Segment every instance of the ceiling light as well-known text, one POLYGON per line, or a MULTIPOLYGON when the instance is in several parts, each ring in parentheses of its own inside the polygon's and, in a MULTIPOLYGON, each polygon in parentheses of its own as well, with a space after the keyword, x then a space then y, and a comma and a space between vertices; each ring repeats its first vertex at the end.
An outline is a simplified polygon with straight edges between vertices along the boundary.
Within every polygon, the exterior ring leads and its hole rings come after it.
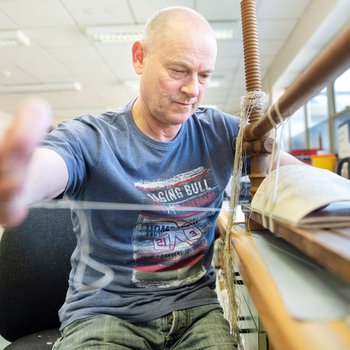
POLYGON ((116 26, 108 26, 88 27, 86 30, 86 35, 92 40, 98 43, 108 44, 112 44, 129 43, 142 39, 143 29, 144 31, 144 25, 118 25, 116 26))
POLYGON ((28 37, 20 31, 18 30, 13 30, 9 31, 0 31, 0 48, 3 47, 13 47, 26 46, 30 46, 30 41, 29 37, 28 37))
POLYGON ((208 87, 220 87, 221 85, 221 81, 217 79, 211 79, 208 84, 208 87))
POLYGON ((7 78, 11 76, 11 72, 6 70, 5 71, 1 71, 1 75, 7 78))
POLYGON ((64 83, 42 84, 32 84, 14 85, 0 86, 0 93, 3 94, 29 93, 46 92, 72 91, 80 91, 82 87, 79 82, 75 82, 71 83, 64 83))
POLYGON ((239 32, 240 22, 238 21, 215 21, 210 23, 214 31, 214 34, 217 40, 226 40, 238 38, 240 37, 240 30, 239 32))
POLYGON ((234 36, 234 32, 233 30, 229 30, 225 29, 227 30, 218 30, 214 32, 215 34, 215 38, 218 40, 228 40, 233 38, 234 36))
POLYGON ((131 80, 126 80, 123 82, 124 86, 125 86, 132 89, 133 90, 139 90, 140 81, 137 79, 129 79, 131 80))
POLYGON ((211 108, 218 109, 218 106, 217 105, 209 104, 205 104, 203 105, 198 106, 200 107, 207 108, 211 108))
MULTIPOLYGON (((106 44, 110 44, 131 43, 138 40, 141 40, 143 35, 144 27, 143 25, 117 25, 115 26, 102 26, 90 27, 86 28, 86 35, 93 41, 99 43, 106 44)), ((238 28, 241 22, 237 21, 215 21, 211 23, 217 40, 223 40, 232 39, 238 36, 239 33, 238 28)))

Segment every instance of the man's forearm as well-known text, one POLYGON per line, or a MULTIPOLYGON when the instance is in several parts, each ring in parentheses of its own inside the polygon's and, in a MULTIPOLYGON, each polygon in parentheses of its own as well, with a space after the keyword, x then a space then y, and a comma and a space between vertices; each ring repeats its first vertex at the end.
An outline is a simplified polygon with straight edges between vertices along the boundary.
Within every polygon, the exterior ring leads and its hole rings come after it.
POLYGON ((40 201, 54 198, 61 194, 65 190, 68 179, 68 171, 65 162, 59 154, 49 149, 43 148, 37 148, 35 151, 28 169, 28 175, 25 183, 22 197, 25 205, 29 205, 40 201))

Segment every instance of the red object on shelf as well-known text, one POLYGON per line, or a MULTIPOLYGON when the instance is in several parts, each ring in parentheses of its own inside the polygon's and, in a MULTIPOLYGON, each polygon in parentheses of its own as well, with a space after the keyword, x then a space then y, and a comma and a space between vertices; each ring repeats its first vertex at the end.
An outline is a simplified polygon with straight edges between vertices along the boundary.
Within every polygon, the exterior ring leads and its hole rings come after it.
POLYGON ((290 150, 289 153, 294 156, 301 156, 306 155, 308 156, 313 154, 317 154, 319 150, 314 148, 312 149, 298 149, 290 150))
POLYGON ((314 155, 318 153, 319 149, 313 148, 311 149, 294 149, 289 151, 289 153, 301 161, 308 164, 311 164, 311 155, 314 155))

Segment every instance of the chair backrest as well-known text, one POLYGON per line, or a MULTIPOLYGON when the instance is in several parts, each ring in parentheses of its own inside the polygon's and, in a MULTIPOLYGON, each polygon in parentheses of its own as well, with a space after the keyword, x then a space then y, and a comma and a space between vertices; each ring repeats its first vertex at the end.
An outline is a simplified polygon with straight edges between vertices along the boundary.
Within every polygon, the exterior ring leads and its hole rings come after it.
POLYGON ((342 175, 343 166, 346 164, 347 164, 347 167, 345 171, 348 179, 350 179, 350 157, 345 157, 347 158, 343 158, 338 161, 337 169, 337 173, 338 175, 342 175))
POLYGON ((13 341, 23 336, 59 326, 58 311, 64 301, 67 291, 70 266, 70 257, 76 245, 76 237, 74 233, 69 209, 46 209, 32 208, 27 218, 21 225, 15 228, 5 229, 0 244, 0 335, 9 341, 13 341))

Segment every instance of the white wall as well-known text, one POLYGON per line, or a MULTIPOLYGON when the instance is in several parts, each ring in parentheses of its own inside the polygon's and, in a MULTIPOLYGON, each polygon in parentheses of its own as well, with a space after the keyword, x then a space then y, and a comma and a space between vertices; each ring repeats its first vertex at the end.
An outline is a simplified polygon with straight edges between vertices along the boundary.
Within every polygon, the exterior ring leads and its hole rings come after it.
POLYGON ((305 63, 309 65, 319 53, 350 21, 350 0, 313 0, 306 9, 295 28, 282 48, 263 80, 263 89, 267 92, 270 99, 270 104, 275 102, 279 96, 281 91, 285 89, 299 76, 301 72, 299 67, 303 67, 305 63))

